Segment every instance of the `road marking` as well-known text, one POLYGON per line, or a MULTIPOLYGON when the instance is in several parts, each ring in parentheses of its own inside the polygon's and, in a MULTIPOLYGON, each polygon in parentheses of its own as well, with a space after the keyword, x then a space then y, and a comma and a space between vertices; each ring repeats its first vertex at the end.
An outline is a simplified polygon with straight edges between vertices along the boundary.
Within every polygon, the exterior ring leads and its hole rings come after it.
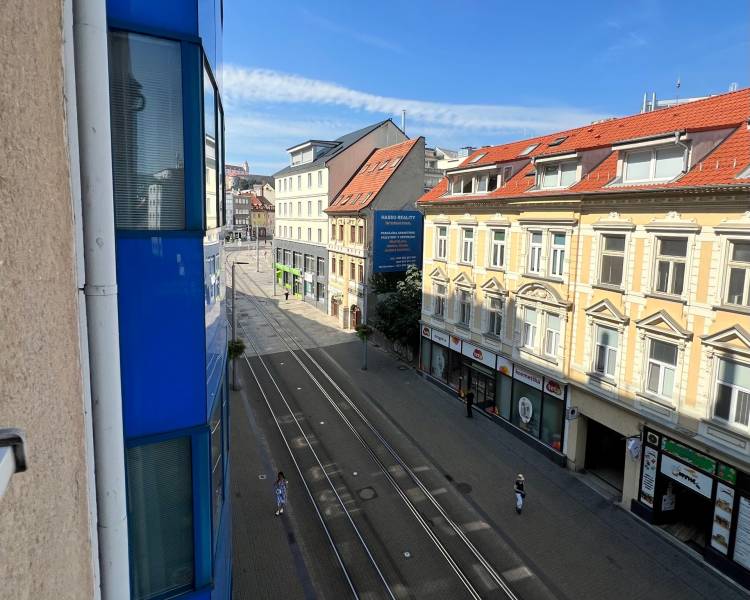
POLYGON ((512 582, 529 577, 532 577, 532 572, 525 566, 521 566, 514 569, 507 570, 501 574, 507 581, 512 582))
POLYGON ((447 488, 442 487, 432 490, 430 490, 430 493, 434 496, 435 496, 447 493, 447 488))
POLYGON ((462 525, 463 530, 468 533, 468 532, 472 532, 491 528, 489 524, 483 521, 475 521, 467 523, 462 525))

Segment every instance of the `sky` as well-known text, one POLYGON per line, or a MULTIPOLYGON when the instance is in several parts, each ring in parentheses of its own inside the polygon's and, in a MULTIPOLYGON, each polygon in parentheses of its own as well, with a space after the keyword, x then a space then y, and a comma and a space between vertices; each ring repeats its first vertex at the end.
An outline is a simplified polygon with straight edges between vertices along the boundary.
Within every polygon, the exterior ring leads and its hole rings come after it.
POLYGON ((428 145, 452 149, 497 144, 589 123, 596 119, 638 113, 645 91, 662 99, 675 98, 678 79, 680 98, 727 92, 733 82, 741 88, 750 86, 750 0, 631 0, 624 2, 538 0, 534 2, 511 2, 504 0, 412 0, 368 2, 353 0, 286 1, 225 0, 223 98, 226 119, 226 161, 235 165, 247 160, 252 173, 271 174, 289 164, 286 148, 310 139, 330 139, 390 117, 400 126, 402 109, 407 109, 406 132, 410 137, 424 135, 428 145))

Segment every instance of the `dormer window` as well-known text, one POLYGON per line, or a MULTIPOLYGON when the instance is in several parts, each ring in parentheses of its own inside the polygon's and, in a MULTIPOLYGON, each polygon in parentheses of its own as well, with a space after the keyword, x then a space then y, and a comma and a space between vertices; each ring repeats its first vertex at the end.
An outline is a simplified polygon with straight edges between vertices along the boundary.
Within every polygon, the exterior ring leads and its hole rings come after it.
POLYGON ((577 163, 573 161, 568 161, 555 164, 547 164, 541 165, 541 172, 539 178, 539 187, 543 189, 555 189, 571 187, 577 180, 577 163))
POLYGON ((674 146, 639 150, 628 152, 625 158, 623 181, 629 183, 664 181, 673 179, 682 173, 685 167, 685 152, 682 146, 674 146))

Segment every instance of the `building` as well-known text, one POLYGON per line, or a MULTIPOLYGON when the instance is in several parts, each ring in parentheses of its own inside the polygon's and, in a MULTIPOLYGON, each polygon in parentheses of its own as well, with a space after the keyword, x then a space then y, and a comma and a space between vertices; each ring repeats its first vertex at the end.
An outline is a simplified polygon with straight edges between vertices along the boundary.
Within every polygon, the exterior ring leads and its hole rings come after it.
POLYGON ((297 297, 315 305, 320 311, 327 311, 328 218, 324 211, 358 169, 362 162, 374 149, 395 144, 406 139, 402 131, 389 119, 347 134, 332 141, 309 140, 288 149, 291 164, 274 175, 276 199, 274 249, 276 276, 279 283, 297 297))
POLYGON ((686 541, 707 560, 748 586, 750 580, 750 377, 750 89, 477 151, 418 201, 425 213, 423 335, 420 366, 427 376, 453 390, 473 389, 479 408, 560 463, 595 474, 617 490, 623 506, 686 541))
POLYGON ((1 12, 23 27, 5 38, 10 68, 12 102, 1 118, 4 133, 17 132, 17 150, 10 162, 14 186, 22 179, 50 199, 56 219, 54 242, 30 250, 14 220, 26 217, 22 209, 2 215, 3 277, 3 330, 16 332, 2 349, 3 387, 0 422, 26 430, 28 471, 14 475, 0 511, 0 541, 6 551, 0 564, 4 590, 27 598, 230 598, 232 584, 228 438, 227 327, 224 308, 223 201, 223 117, 220 82, 222 33, 221 0, 188 0, 176 12, 171 3, 67 0, 34 11, 15 2, 1 12), (45 160, 44 173, 30 178, 24 172, 39 159, 45 160))
POLYGON ((267 198, 260 193, 268 184, 263 185, 256 185, 253 191, 247 191, 237 192, 235 196, 237 200, 242 202, 244 213, 244 226, 249 228, 248 233, 253 236, 257 234, 261 239, 265 239, 273 235, 274 227, 274 206, 267 198))
MULTIPOLYGON (((420 137, 373 151, 363 162, 358 171, 324 211, 329 217, 328 263, 329 314, 337 317, 342 328, 354 328, 367 320, 367 284, 373 272, 374 262, 374 235, 377 211, 386 211, 391 216, 399 216, 406 210, 414 211, 416 201, 423 192, 424 172, 424 138, 420 137)), ((399 265, 405 271, 407 264, 399 265)), ((368 304, 373 308, 371 297, 368 304)), ((421 229, 421 219, 418 223, 421 229)))
POLYGON ((457 152, 437 147, 433 148, 425 147, 425 175, 424 192, 428 191, 437 185, 444 176, 447 169, 458 165, 458 157, 457 152))

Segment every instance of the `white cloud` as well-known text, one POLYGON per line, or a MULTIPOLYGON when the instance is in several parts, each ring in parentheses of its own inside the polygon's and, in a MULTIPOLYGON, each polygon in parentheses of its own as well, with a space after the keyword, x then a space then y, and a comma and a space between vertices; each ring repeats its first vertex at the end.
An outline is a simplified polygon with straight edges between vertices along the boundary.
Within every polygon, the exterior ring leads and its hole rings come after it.
POLYGON ((342 26, 302 8, 300 12, 304 19, 321 29, 324 29, 333 33, 346 36, 363 44, 379 49, 399 53, 403 53, 402 47, 398 44, 389 40, 364 32, 342 26))
POLYGON ((224 95, 229 112, 238 114, 249 105, 264 103, 334 105, 371 113, 398 116, 403 108, 407 111, 408 122, 485 132, 525 132, 529 134, 566 129, 608 116, 575 108, 553 107, 533 107, 505 105, 453 104, 383 96, 354 90, 338 84, 265 69, 250 69, 234 66, 227 66, 224 73, 224 95))

